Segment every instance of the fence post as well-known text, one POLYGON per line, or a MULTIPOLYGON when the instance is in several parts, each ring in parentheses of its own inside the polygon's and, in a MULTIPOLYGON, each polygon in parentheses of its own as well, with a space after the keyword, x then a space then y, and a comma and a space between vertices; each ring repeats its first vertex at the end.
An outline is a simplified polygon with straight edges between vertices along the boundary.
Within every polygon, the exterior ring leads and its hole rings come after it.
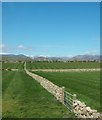
POLYGON ((76 100, 76 94, 73 94, 73 100, 76 100))
POLYGON ((64 104, 64 93, 65 87, 62 87, 62 104, 64 104))
POLYGON ((75 103, 76 98, 76 94, 73 94, 73 100, 72 107, 72 111, 74 111, 74 107, 73 106, 75 103))

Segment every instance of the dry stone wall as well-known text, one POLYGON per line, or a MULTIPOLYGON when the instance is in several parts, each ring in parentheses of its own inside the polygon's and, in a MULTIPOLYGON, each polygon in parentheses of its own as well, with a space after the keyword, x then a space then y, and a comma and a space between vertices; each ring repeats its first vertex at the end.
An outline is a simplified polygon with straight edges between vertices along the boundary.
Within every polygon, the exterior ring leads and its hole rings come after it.
POLYGON ((86 106, 85 103, 83 103, 78 100, 74 100, 73 103, 73 111, 78 118, 100 118, 100 113, 97 112, 97 110, 93 110, 89 107, 86 106))
MULTIPOLYGON (((24 68, 27 74, 33 78, 38 82, 39 82, 41 86, 42 86, 49 92, 55 96, 57 100, 58 100, 62 103, 64 104, 64 87, 62 87, 62 88, 54 84, 45 78, 42 77, 38 75, 28 71, 26 68, 26 64, 25 63, 24 68)), ((73 104, 72 109, 74 110, 72 110, 75 114, 77 117, 78 118, 83 118, 81 119, 86 118, 94 118, 98 119, 97 118, 101 119, 100 117, 100 113, 96 111, 98 110, 93 110, 89 107, 86 106, 85 103, 83 103, 76 99, 76 98, 77 97, 73 98, 73 102, 72 106, 73 104)), ((97 70, 95 69, 94 69, 92 70, 97 70)))
POLYGON ((48 80, 47 79, 42 77, 30 72, 27 70, 26 69, 26 73, 33 78, 38 82, 42 85, 40 86, 43 86, 45 89, 56 97, 56 99, 63 103, 64 99, 63 101, 64 95, 64 88, 62 87, 63 88, 59 87, 48 80))
POLYGON ((32 69, 32 71, 37 71, 50 72, 84 72, 87 71, 85 72, 89 71, 91 72, 92 71, 100 71, 100 69, 98 68, 92 69, 94 68, 90 69, 32 69))
MULTIPOLYGON (((62 87, 59 87, 48 80, 47 79, 37 75, 37 74, 32 73, 27 70, 26 69, 26 73, 40 83, 41 87, 42 86, 49 92, 55 96, 57 100, 58 100, 62 103, 64 104, 64 87, 60 88, 62 87)), ((80 102, 80 101, 76 99, 74 100, 73 101, 73 111, 77 117, 78 118, 100 118, 100 113, 97 112, 97 110, 93 110, 89 107, 86 106, 85 103, 80 102)))

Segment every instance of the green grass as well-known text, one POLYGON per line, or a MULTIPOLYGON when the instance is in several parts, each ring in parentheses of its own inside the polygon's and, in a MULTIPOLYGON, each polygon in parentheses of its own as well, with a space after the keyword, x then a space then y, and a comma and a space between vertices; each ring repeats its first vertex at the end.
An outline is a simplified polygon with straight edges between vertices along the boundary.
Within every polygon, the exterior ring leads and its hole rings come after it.
POLYGON ((62 86, 64 86, 66 90, 67 91, 73 94, 77 94, 77 98, 83 102, 87 103, 85 104, 87 105, 94 109, 98 109, 96 110, 100 111, 100 73, 98 72, 34 72, 37 74, 46 78, 51 81, 55 84, 61 87, 62 86))
POLYGON ((6 68, 15 69, 23 69, 24 67, 24 63, 2 63, 2 69, 8 69, 6 68))
POLYGON ((23 71, 14 72, 12 71, 3 71, 3 86, 2 90, 3 96, 3 113, 2 113, 4 118, 40 118, 60 118, 69 117, 73 117, 73 116, 67 109, 67 108, 57 101, 54 96, 53 96, 45 90, 42 86, 29 76, 23 71))
POLYGON ((65 62, 67 63, 61 62, 37 62, 29 63, 28 61, 27 66, 27 68, 30 69, 71 69, 86 68, 100 68, 100 63, 98 62, 65 62))

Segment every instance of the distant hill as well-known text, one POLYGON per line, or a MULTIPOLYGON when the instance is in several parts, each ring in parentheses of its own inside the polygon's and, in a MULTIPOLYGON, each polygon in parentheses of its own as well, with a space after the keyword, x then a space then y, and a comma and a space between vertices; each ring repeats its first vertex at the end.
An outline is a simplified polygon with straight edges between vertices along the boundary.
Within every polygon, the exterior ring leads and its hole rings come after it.
POLYGON ((100 60, 100 56, 98 55, 76 55, 78 56, 68 57, 47 57, 41 56, 43 57, 39 56, 41 57, 38 56, 37 58, 37 56, 33 58, 34 60, 39 61, 48 61, 46 60, 53 61, 76 61, 74 60, 79 61, 92 61, 96 60, 99 61, 100 60))
POLYGON ((6 54, 8 55, 4 54, 6 55, 0 55, 1 58, 2 56, 2 60, 5 61, 27 61, 25 60, 29 61, 27 60, 33 60, 31 58, 26 56, 22 54, 17 55, 11 54, 6 54))
POLYGON ((100 60, 100 56, 98 55, 79 55, 75 56, 69 59, 71 60, 84 61, 89 61, 87 60, 91 61, 96 60, 100 60))
POLYGON ((35 56, 33 59, 36 61, 61 61, 68 60, 68 57, 51 57, 39 56, 35 56))
MULTIPOLYGON (((5 61, 34 61, 32 60, 37 61, 76 61, 74 60, 79 61, 92 61, 96 60, 99 61, 100 60, 100 56, 98 55, 79 55, 71 57, 51 57, 39 56, 35 56, 32 58, 22 54, 17 55, 11 54, 6 54, 8 55, 4 54, 6 55, 0 55, 1 58, 2 56, 2 60, 5 61)), ((102 57, 101 55, 101 59, 102 61, 102 57)))

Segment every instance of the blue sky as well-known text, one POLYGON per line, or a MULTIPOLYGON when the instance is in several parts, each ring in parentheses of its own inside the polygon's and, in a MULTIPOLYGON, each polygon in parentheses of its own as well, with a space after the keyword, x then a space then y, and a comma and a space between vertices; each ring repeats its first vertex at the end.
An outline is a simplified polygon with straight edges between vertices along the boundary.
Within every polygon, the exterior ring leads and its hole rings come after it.
POLYGON ((76 2, 70 3, 72 2, 64 3, 56 2, 48 3, 44 2, 40 3, 34 2, 31 3, 27 2, 19 2, 13 3, 8 2, 10 3, 3 3, 2 10, 2 16, 3 24, 2 35, 3 41, 0 47, 1 48, 3 53, 22 54, 33 56, 43 55, 46 56, 71 56, 81 54, 99 54, 100 48, 100 3, 96 2, 85 2, 87 3, 76 2))

